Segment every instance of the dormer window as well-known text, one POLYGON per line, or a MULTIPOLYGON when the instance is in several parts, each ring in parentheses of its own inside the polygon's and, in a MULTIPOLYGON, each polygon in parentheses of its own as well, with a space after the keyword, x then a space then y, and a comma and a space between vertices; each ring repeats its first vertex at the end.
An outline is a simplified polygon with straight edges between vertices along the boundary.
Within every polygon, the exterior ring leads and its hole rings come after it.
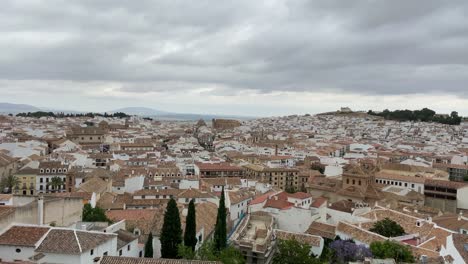
POLYGON ((46 169, 46 173, 50 173, 50 169, 46 169))
POLYGON ((55 173, 56 171, 56 169, 52 169, 52 173, 55 173))
POLYGON ((68 170, 64 168, 63 171, 63 173, 66 173, 67 171, 68 170))
POLYGON ((44 173, 44 169, 40 169, 40 173, 44 173))
POLYGON ((422 225, 422 222, 419 220, 416 221, 416 226, 419 227, 423 226, 422 225))

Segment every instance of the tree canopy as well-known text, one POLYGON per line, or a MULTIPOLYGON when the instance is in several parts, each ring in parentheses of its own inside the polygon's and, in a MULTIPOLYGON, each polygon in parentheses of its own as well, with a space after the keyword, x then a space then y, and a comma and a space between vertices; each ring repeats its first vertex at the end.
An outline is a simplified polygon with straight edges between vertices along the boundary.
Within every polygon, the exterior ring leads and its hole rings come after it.
POLYGON ((14 175, 9 175, 1 179, 0 184, 1 191, 4 192, 11 193, 14 188, 18 186, 20 182, 18 178, 14 175))
POLYGON ((405 234, 405 231, 402 226, 401 226, 397 223, 389 218, 385 218, 385 219, 378 221, 374 223, 373 227, 368 230, 386 237, 395 237, 400 236, 405 234))
POLYGON ((387 240, 383 242, 375 241, 370 244, 370 249, 375 258, 380 258, 382 259, 391 258, 395 259, 397 263, 404 262, 414 262, 414 258, 411 251, 408 246, 403 245, 393 241, 387 240))
POLYGON ((225 202, 224 185, 221 192, 221 196, 218 209, 217 219, 215 227, 214 239, 215 243, 215 248, 218 252, 219 251, 223 250, 226 246, 227 239, 227 235, 226 214, 225 202))
POLYGON ((54 192, 61 189, 62 185, 64 185, 64 181, 59 177, 57 176, 53 176, 55 177, 52 177, 50 182, 48 184, 52 189, 53 193, 54 192))
POLYGON ((221 251, 216 250, 214 240, 208 240, 210 241, 205 241, 198 251, 195 253, 185 246, 179 246, 179 256, 185 259, 191 259, 209 261, 220 261, 224 264, 244 264, 245 262, 244 257, 240 251, 232 246, 228 245, 221 251))
POLYGON ((273 259, 273 264, 317 264, 321 262, 311 255, 311 245, 301 243, 294 239, 289 240, 278 240, 278 249, 273 259))
POLYGON ((190 202, 188 207, 188 211, 186 219, 186 225, 184 235, 184 245, 192 249, 192 251, 195 251, 196 243, 197 245, 196 230, 196 216, 194 200, 192 199, 190 202))
POLYGON ((147 240, 145 244, 144 253, 144 257, 147 258, 153 258, 153 239, 152 232, 150 232, 148 236, 147 240))
POLYGON ((430 122, 434 122, 451 125, 458 125, 462 122, 462 117, 458 116, 458 112, 454 111, 449 115, 440 115, 436 114, 436 112, 432 110, 427 108, 423 108, 422 110, 414 110, 416 111, 408 110, 400 110, 390 111, 387 109, 379 113, 374 112, 370 109, 367 114, 371 115, 384 117, 385 119, 401 121, 415 121, 430 122))
POLYGON ((162 258, 178 258, 178 248, 182 241, 182 231, 179 212, 176 202, 172 197, 168 202, 164 216, 164 221, 162 229, 160 238, 161 244, 161 252, 162 258))
POLYGON ((82 215, 82 220, 86 222, 107 222, 111 223, 112 221, 109 219, 107 217, 104 210, 101 208, 97 206, 94 209, 89 203, 84 205, 82 215))

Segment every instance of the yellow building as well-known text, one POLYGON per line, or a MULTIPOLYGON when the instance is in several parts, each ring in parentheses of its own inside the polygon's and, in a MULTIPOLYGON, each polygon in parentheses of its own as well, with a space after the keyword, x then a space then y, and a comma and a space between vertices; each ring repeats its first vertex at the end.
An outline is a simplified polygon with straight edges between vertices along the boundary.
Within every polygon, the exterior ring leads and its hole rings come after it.
POLYGON ((36 178, 38 171, 37 169, 26 168, 19 171, 15 174, 19 182, 19 184, 14 188, 13 193, 19 195, 35 195, 36 193, 36 178))

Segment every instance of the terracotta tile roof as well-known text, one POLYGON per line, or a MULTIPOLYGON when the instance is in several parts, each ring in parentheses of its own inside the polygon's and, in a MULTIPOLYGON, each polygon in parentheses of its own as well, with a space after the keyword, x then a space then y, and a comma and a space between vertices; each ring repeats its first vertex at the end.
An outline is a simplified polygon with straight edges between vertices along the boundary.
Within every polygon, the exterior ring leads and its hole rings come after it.
POLYGON ((322 239, 320 236, 318 236, 307 234, 295 233, 276 229, 275 228, 274 233, 278 239, 285 240, 289 240, 294 238, 297 241, 317 247, 319 247, 321 243, 322 239))
POLYGON ((0 200, 8 200, 12 198, 14 196, 11 194, 0 194, 0 200))
POLYGON ((126 224, 127 228, 137 228, 141 230, 142 234, 139 239, 140 243, 146 241, 146 237, 149 233, 151 231, 153 235, 159 235, 163 224, 163 220, 165 208, 165 206, 161 206, 160 208, 154 209, 138 209, 116 210, 112 210, 105 212, 108 218, 114 221, 126 220, 126 224))
POLYGON ((126 207, 138 206, 139 207, 143 206, 148 207, 155 207, 157 208, 165 206, 169 200, 170 199, 132 199, 128 201, 127 200, 126 207))
POLYGON ((0 235, 0 245, 23 246, 34 247, 37 242, 48 232, 50 228, 46 227, 26 226, 12 226, 12 227, 0 235))
POLYGON ((245 169, 244 168, 232 165, 228 163, 196 163, 197 167, 201 170, 199 171, 242 171, 245 169))
POLYGON ((237 204, 243 201, 250 199, 252 199, 253 196, 250 192, 246 191, 236 190, 238 191, 230 191, 226 192, 228 193, 231 204, 232 205, 237 204))
POLYGON ((386 218, 391 219, 401 225, 407 234, 418 234, 421 239, 423 243, 428 241, 433 240, 432 242, 426 244, 423 248, 435 251, 439 251, 442 246, 446 247, 446 238, 452 234, 452 232, 442 228, 437 227, 434 223, 404 213, 389 209, 380 207, 376 207, 375 209, 367 213, 360 215, 362 217, 368 218, 372 220, 371 222, 363 223, 362 228, 369 229, 373 226, 374 222, 382 220, 386 218))
POLYGON ((313 197, 309 194, 304 192, 297 192, 295 193, 287 193, 287 196, 290 197, 298 199, 307 199, 313 197))
POLYGON ((15 162, 16 160, 16 159, 0 152, 0 167, 3 167, 11 164, 15 162))
POLYGON ((93 177, 93 178, 88 179, 78 187, 78 190, 81 191, 91 193, 95 192, 96 193, 103 193, 107 191, 109 187, 109 183, 97 177, 93 177))
MULTIPOLYGON (((195 205, 196 209, 196 227, 198 233, 203 227, 205 232, 203 237, 209 237, 212 232, 214 232, 214 228, 216 223, 217 216, 217 212, 218 208, 216 204, 209 202, 205 202, 203 203, 199 203, 195 205)), ((183 228, 185 229, 185 223, 186 217, 183 217, 181 213, 181 220, 183 228)))
POLYGON ((190 198, 188 199, 195 198, 209 198, 213 197, 210 193, 204 192, 202 192, 196 189, 187 189, 182 191, 176 196, 179 198, 190 198))
POLYGON ((125 230, 117 230, 119 231, 115 232, 117 235, 117 249, 119 249, 123 247, 133 241, 139 238, 132 233, 125 230))
POLYGON ((142 258, 122 257, 108 256, 104 256, 102 259, 101 264, 222 264, 222 262, 218 261, 207 261, 195 260, 173 259, 162 259, 142 258))
POLYGON ((314 199, 311 205, 311 207, 318 208, 328 201, 328 199, 324 197, 319 197, 314 199))
POLYGON ((450 188, 455 189, 459 189, 468 186, 468 184, 463 182, 457 182, 444 180, 426 179, 425 184, 425 186, 432 186, 450 188))
POLYGON ((461 217, 457 214, 445 214, 443 215, 434 217, 432 221, 437 224, 437 225, 453 231, 455 232, 459 232, 462 228, 466 230, 468 230, 468 220, 466 220, 466 217, 461 217))
POLYGON ((276 192, 274 191, 269 191, 253 199, 250 203, 250 205, 259 204, 264 202, 271 196, 275 195, 276 192))
POLYGON ((145 189, 137 191, 132 195, 135 196, 140 196, 144 195, 149 196, 155 196, 159 195, 159 196, 161 199, 163 195, 170 196, 170 195, 174 196, 178 196, 183 190, 177 189, 145 189))
POLYGON ((15 207, 9 206, 0 206, 0 219, 15 212, 15 207))
POLYGON ((312 235, 320 236, 325 238, 334 239, 336 235, 335 232, 336 227, 332 225, 327 224, 315 221, 314 220, 305 233, 312 235))
POLYGON ((331 204, 328 208, 339 211, 343 212, 352 213, 356 205, 354 202, 346 200, 342 200, 331 204))
POLYGON ((275 200, 277 199, 271 198, 273 199, 270 199, 265 203, 264 208, 271 207, 269 208, 274 208, 278 209, 283 210, 290 208, 294 206, 294 204, 289 202, 285 200, 279 199, 275 200))
POLYGON ((453 234, 453 239, 454 245, 457 250, 464 260, 468 260, 468 250, 466 249, 466 245, 468 245, 468 235, 464 234, 453 234))
POLYGON ((75 230, 55 229, 51 229, 45 238, 35 251, 45 253, 72 254, 79 254, 86 251, 96 247, 104 243, 110 239, 114 238, 118 235, 107 233, 95 232, 79 231, 75 230))
POLYGON ((124 205, 130 203, 128 202, 132 201, 132 197, 130 194, 126 193, 122 194, 118 194, 107 192, 103 194, 102 194, 97 204, 100 208, 102 208, 106 210, 111 209, 124 209, 124 205))

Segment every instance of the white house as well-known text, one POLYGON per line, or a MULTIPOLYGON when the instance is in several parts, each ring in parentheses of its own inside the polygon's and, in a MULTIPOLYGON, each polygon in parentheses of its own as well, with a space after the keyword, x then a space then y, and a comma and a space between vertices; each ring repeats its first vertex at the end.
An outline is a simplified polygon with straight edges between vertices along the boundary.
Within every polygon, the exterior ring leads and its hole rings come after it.
POLYGON ((463 234, 453 234, 449 236, 448 235, 446 242, 446 246, 441 248, 440 253, 440 255, 444 257, 449 255, 453 258, 453 262, 451 263, 465 263, 468 258, 468 252, 466 246, 467 244, 468 246, 468 236, 463 234))
POLYGON ((21 226, 20 225, 9 227, 6 231, 0 235, 0 262, 12 262, 18 260, 22 260, 27 261, 31 257, 35 255, 34 251, 41 242, 50 229, 49 227, 33 226, 21 226))
POLYGON ((47 234, 36 249, 37 256, 39 263, 46 263, 83 264, 94 263, 96 259, 99 259, 103 256, 117 256, 117 234, 91 231, 80 231, 71 229, 53 228, 47 234))

